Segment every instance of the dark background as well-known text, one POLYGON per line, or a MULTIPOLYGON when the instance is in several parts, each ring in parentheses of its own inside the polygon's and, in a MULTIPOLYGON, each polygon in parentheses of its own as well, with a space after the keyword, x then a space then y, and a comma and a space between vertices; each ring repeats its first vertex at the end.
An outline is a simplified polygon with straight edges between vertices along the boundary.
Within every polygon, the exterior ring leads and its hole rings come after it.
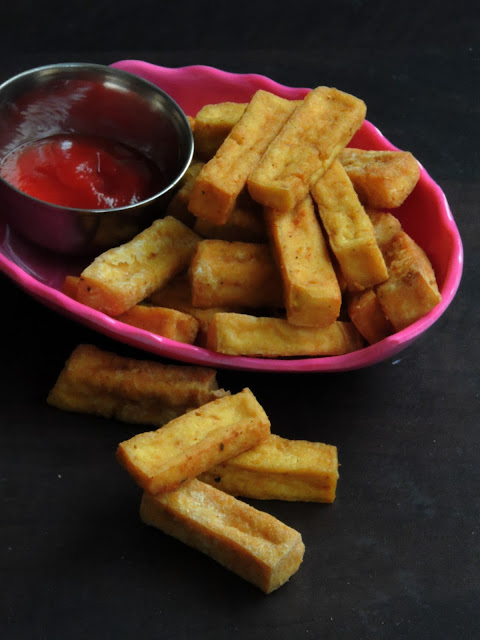
POLYGON ((117 443, 136 432, 136 427, 87 416, 64 414, 46 406, 45 397, 74 346, 88 341, 125 355, 148 356, 115 343, 39 305, 3 276, 0 280, 2 311, 0 434, 0 635, 1 639, 222 638, 423 639, 480 638, 479 541, 480 440, 479 435, 479 274, 480 12, 477 2, 384 2, 378 1, 296 2, 114 2, 110 0, 32 3, 21 0, 0 7, 0 81, 31 67, 52 62, 83 61, 106 63, 133 57, 166 66, 205 64, 236 72, 256 72, 291 86, 332 85, 361 97, 368 105, 368 118, 398 147, 411 150, 445 191, 464 242, 465 268, 460 290, 450 308, 424 336, 395 359, 364 370, 340 374, 268 374, 218 371, 220 384, 234 392, 248 385, 267 411, 276 434, 318 440, 337 445, 342 468, 334 505, 258 504, 301 532, 307 549, 303 565, 289 583, 268 597, 200 554, 140 523, 138 513, 139 492, 113 458, 117 443))

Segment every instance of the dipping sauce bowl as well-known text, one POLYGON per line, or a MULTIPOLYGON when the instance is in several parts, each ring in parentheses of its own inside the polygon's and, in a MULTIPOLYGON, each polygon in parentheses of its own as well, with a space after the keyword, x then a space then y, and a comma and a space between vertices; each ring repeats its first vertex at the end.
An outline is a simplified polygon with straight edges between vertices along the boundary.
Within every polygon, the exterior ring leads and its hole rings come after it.
MULTIPOLYGON (((21 73, 0 85, 0 204, 7 223, 30 242, 61 254, 80 255, 96 254, 127 241, 163 214, 164 209, 191 161, 193 154, 193 136, 187 117, 175 101, 164 91, 148 81, 126 71, 102 65, 78 63, 64 63, 40 67, 21 73), (68 205, 56 204, 21 190, 1 173, 6 158, 39 141, 63 136, 79 136, 83 138, 103 140, 130 150, 154 167, 157 181, 146 197, 120 206, 85 208, 72 202, 68 205)), ((66 170, 60 158, 59 174, 66 170)))

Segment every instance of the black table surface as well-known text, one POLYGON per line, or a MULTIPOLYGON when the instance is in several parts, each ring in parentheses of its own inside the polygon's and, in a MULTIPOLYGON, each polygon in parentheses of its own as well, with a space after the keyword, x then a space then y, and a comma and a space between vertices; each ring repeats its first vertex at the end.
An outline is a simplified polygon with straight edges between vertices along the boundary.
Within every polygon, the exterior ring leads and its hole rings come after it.
POLYGON ((79 343, 91 343, 124 355, 148 359, 148 354, 122 345, 44 307, 3 275, 0 279, 2 310, 0 433, 0 635, 1 639, 200 638, 444 639, 480 637, 479 538, 480 438, 478 424, 479 397, 479 187, 480 22, 477 2, 337 2, 252 3, 124 2, 45 2, 35 6, 21 0, 0 8, 0 80, 37 65, 63 61, 113 62, 127 57, 173 67, 200 63, 235 72, 256 72, 291 86, 333 85, 366 100, 369 118, 399 148, 411 150, 445 191, 465 245, 465 270, 457 296, 439 321, 398 357, 363 370, 333 374, 276 374, 218 370, 219 383, 234 392, 250 386, 270 417, 273 430, 282 436, 323 441, 337 446, 341 465, 336 501, 331 505, 274 502, 258 505, 301 532, 307 549, 301 569, 286 585, 268 596, 197 552, 141 523, 138 516, 139 490, 114 459, 116 444, 139 429, 115 421, 61 412, 46 405, 46 395, 71 351, 79 343))

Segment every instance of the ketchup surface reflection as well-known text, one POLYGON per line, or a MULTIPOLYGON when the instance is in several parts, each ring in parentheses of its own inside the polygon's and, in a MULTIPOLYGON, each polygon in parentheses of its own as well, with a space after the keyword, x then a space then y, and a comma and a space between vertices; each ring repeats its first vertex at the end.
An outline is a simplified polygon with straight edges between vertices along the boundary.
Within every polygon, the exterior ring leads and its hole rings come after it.
POLYGON ((164 182, 161 171, 152 161, 133 149, 117 142, 94 136, 79 134, 59 134, 23 145, 8 154, 0 163, 0 175, 11 184, 20 190, 43 201, 67 207, 86 209, 108 209, 131 205, 149 198, 161 189, 164 182))

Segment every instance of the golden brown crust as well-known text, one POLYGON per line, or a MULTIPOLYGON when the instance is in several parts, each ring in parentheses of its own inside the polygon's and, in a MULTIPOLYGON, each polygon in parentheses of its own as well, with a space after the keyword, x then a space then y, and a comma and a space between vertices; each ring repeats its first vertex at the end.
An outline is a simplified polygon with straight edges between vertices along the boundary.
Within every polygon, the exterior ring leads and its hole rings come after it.
POLYGON ((61 290, 64 294, 75 300, 77 299, 77 295, 78 287, 80 280, 78 276, 67 275, 64 280, 61 290))
POLYGON ((313 179, 318 179, 329 167, 338 153, 350 140, 363 122, 366 112, 365 103, 360 99, 330 87, 317 87, 307 95, 269 147, 248 178, 248 189, 253 199, 267 207, 284 211, 290 210, 307 195, 313 179))
POLYGON ((377 210, 365 209, 373 225, 378 245, 383 253, 383 248, 389 243, 398 232, 402 230, 402 227, 399 219, 390 213, 377 210))
POLYGON ((399 207, 413 190, 417 183, 420 176, 419 164, 410 152, 381 150, 366 150, 351 148, 344 148, 339 155, 339 159, 344 167, 362 203, 366 206, 377 208, 394 208, 399 207))
POLYGON ((265 151, 269 143, 277 134, 296 107, 294 102, 282 98, 263 90, 259 90, 254 94, 243 115, 234 126, 215 155, 202 169, 196 180, 190 196, 189 209, 194 215, 219 224, 226 222, 234 207, 236 199, 246 185, 247 178, 265 151))
POLYGON ((392 324, 396 331, 403 329, 427 314, 431 310, 441 301, 441 295, 438 289, 433 268, 426 254, 415 242, 412 238, 402 231, 397 234, 384 248, 385 259, 389 270, 389 279, 376 288, 377 297, 384 312, 392 324))
POLYGON ((200 308, 221 307, 240 307, 251 308, 283 306, 283 296, 281 279, 268 245, 263 243, 230 242, 221 240, 204 240, 199 243, 192 259, 189 272, 193 305, 200 308))
POLYGON ((189 227, 193 227, 196 218, 192 213, 188 211, 188 203, 193 185, 204 163, 195 157, 190 164, 181 181, 179 190, 174 194, 169 203, 166 210, 166 215, 171 216, 179 220, 189 227))
POLYGON ((194 479, 175 491, 154 497, 144 492, 140 509, 140 515, 143 522, 154 527, 211 557, 225 567, 258 587, 267 594, 282 586, 298 569, 303 559, 304 547, 301 534, 270 515, 254 508, 221 491, 194 479))
POLYGON ((352 323, 338 321, 324 328, 295 326, 280 318, 264 317, 256 317, 244 314, 226 313, 217 313, 211 321, 207 336, 207 348, 224 354, 269 357, 273 358, 280 357, 342 355, 362 347, 364 341, 352 323))
POLYGON ((267 438, 270 432, 270 423, 267 416, 251 391, 247 387, 242 392, 214 400, 175 419, 156 431, 139 434, 119 444, 117 451, 117 459, 143 489, 154 494, 165 491, 171 491, 187 480, 195 477, 210 467, 255 445, 267 438))
POLYGON ((93 414, 107 418, 115 418, 124 422, 159 426, 184 413, 227 393, 218 389, 215 370, 204 367, 165 365, 156 362, 126 358, 90 345, 82 344, 72 352, 47 398, 49 404, 63 410, 93 414))
POLYGON ((265 218, 275 259, 282 276, 285 306, 288 322, 295 325, 324 327, 335 322, 339 315, 341 303, 341 292, 323 233, 316 216, 312 199, 309 195, 292 210, 283 212, 265 208, 265 218))
POLYGON ((393 333, 394 331, 393 327, 383 311, 374 289, 368 289, 350 297, 347 304, 348 316, 359 332, 370 345, 380 341, 393 333))
MULTIPOLYGON (((185 305, 185 311, 177 304, 170 306, 152 305, 147 302, 147 304, 138 304, 116 317, 117 320, 173 340, 189 344, 194 343, 201 328, 199 320, 190 311, 192 306, 185 305)), ((80 277, 66 276, 62 288, 62 292, 76 300, 80 281, 80 277)), ((181 287, 178 283, 178 300, 181 292, 181 287)), ((156 291, 151 295, 154 299, 156 291)), ((173 280, 177 283, 177 277, 173 280)))
POLYGON ((197 217, 193 226, 194 231, 204 238, 246 242, 266 242, 267 236, 262 214, 261 206, 252 200, 247 191, 243 190, 239 195, 235 203, 233 210, 224 224, 216 224, 208 220, 197 217))
POLYGON ((317 502, 330 503, 334 502, 338 477, 338 460, 336 447, 322 443, 302 440, 288 440, 272 433, 268 439, 251 449, 213 467, 201 475, 199 479, 215 487, 232 495, 255 499, 317 502))
POLYGON ((196 339, 196 344, 204 347, 206 340, 206 336, 209 324, 215 313, 229 311, 240 311, 243 309, 236 307, 219 307, 201 308, 193 306, 192 301, 190 282, 187 272, 176 277, 165 286, 155 291, 149 298, 149 302, 155 305, 177 309, 195 318, 199 324, 199 327, 196 339))
POLYGON ((330 246, 337 259, 349 289, 354 290, 361 290, 387 280, 388 273, 383 256, 376 239, 374 228, 370 219, 358 199, 351 182, 340 162, 336 160, 322 178, 315 183, 312 188, 312 195, 318 207, 318 211, 329 240, 330 246))
POLYGON ((178 310, 163 307, 138 304, 117 317, 117 320, 136 327, 140 328, 169 339, 188 344, 194 344, 199 328, 199 322, 191 315, 178 310))
POLYGON ((158 220, 127 243, 104 252, 82 271, 77 292, 77 300, 111 316, 117 316, 144 299, 156 289, 186 268, 200 238, 184 224, 169 216, 158 220))
POLYGON ((202 160, 207 161, 213 157, 235 125, 245 112, 247 105, 246 103, 227 102, 206 105, 197 112, 194 133, 195 152, 202 160))

